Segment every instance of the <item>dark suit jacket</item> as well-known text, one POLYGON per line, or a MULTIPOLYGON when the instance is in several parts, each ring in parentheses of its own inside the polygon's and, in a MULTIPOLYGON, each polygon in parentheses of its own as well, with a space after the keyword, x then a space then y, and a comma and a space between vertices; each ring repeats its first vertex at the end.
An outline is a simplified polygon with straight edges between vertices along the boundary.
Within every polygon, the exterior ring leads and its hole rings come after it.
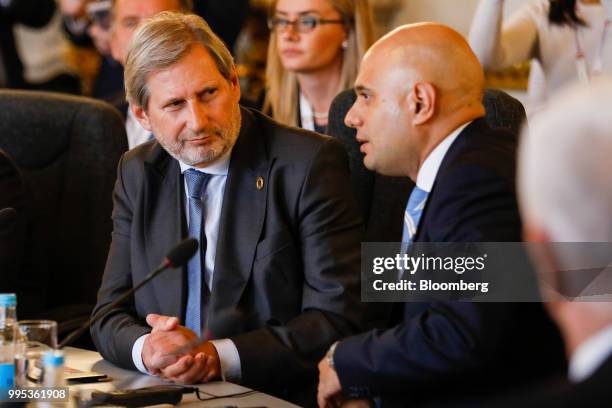
POLYGON ((24 24, 33 27, 41 27, 48 23, 52 17, 56 7, 55 0, 14 0, 6 7, 0 5, 0 50, 7 75, 7 88, 22 88, 26 86, 23 76, 23 67, 17 52, 15 42, 13 31, 14 25, 18 23, 24 24))
MULTIPOLYGON (((352 201, 346 156, 341 146, 333 139, 308 132, 281 126, 259 112, 243 109, 241 131, 232 154, 224 195, 207 327, 216 338, 229 338, 234 341, 240 355, 243 384, 271 391, 315 381, 316 364, 333 341, 358 330, 360 322, 359 275, 361 224, 358 211, 352 201), (255 188, 258 176, 265 180, 263 190, 255 188)), ((161 262, 164 255, 187 234, 184 222, 184 193, 179 163, 168 155, 156 142, 149 142, 126 153, 119 164, 114 200, 112 243, 95 313, 137 282, 161 262)), ((149 312, 184 318, 186 299, 186 271, 180 272, 166 272, 136 294, 132 300, 93 326, 92 335, 98 349, 105 358, 123 367, 134 369, 130 351, 136 339, 151 330, 143 320, 149 312)))
MULTIPOLYGON (((350 395, 370 394, 406 398, 415 401, 457 392, 479 391, 486 384, 507 384, 558 366, 564 359, 559 336, 539 304, 493 304, 458 302, 433 302, 429 303, 405 303, 398 325, 386 331, 373 331, 341 341, 335 352, 335 364, 344 391, 350 395), (548 339, 544 347, 541 338, 548 339)), ((504 132, 491 130, 482 119, 477 119, 464 129, 449 149, 440 167, 419 224, 415 242, 475 242, 520 241, 521 233, 514 184, 516 140, 504 132)))

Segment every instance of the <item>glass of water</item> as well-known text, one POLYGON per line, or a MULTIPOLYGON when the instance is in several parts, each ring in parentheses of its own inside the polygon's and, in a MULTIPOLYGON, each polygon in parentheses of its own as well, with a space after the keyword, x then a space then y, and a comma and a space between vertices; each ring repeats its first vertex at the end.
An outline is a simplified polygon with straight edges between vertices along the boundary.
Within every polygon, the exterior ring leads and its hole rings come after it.
POLYGON ((43 364, 42 360, 43 356, 46 352, 57 348, 57 322, 49 320, 24 320, 18 322, 18 339, 17 350, 15 360, 15 381, 17 386, 27 386, 29 381, 39 384, 44 380, 43 364))

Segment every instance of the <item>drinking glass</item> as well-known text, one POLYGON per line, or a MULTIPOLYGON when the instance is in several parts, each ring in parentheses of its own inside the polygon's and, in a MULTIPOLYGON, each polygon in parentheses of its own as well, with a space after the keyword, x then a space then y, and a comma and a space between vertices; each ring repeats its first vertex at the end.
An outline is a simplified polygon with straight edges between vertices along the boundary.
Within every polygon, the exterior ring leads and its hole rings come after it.
POLYGON ((15 360, 15 381, 17 386, 27 386, 28 380, 40 384, 43 379, 43 365, 42 360, 43 356, 46 352, 57 348, 57 322, 49 320, 24 320, 18 322, 18 342, 15 360))

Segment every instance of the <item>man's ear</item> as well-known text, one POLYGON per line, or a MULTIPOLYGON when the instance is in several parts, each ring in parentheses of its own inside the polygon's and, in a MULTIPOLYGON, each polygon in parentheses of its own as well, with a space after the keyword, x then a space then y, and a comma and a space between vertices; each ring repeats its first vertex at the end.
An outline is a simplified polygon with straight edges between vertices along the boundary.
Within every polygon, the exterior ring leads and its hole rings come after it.
POLYGON ((240 100, 241 96, 241 92, 239 78, 235 65, 232 69, 230 81, 229 81, 232 88, 232 90, 237 98, 238 102, 240 100))
POLYGON ((136 118, 143 128, 150 132, 152 132, 153 131, 147 114, 144 108, 131 104, 130 105, 130 109, 131 109, 134 116, 136 118))
POLYGON ((538 225, 525 220, 523 227, 523 239, 528 245, 527 249, 531 259, 537 270, 537 276, 539 283, 541 293, 544 300, 550 300, 559 299, 559 294, 562 289, 562 284, 559 274, 559 262, 552 243, 548 234, 538 225))
POLYGON ((408 105, 410 110, 413 115, 412 124, 415 125, 421 125, 429 121, 433 116, 435 112, 436 98, 436 90, 432 84, 425 82, 418 82, 413 85, 412 90, 408 95, 408 105))

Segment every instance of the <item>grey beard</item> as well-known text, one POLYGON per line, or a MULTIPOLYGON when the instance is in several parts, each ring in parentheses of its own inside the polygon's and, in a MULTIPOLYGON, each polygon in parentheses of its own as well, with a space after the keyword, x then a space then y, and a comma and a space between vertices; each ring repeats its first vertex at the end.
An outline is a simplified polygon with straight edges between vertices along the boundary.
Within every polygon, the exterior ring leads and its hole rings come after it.
POLYGON ((225 142, 221 149, 217 150, 208 150, 202 154, 196 151, 197 157, 193 157, 186 154, 185 149, 182 148, 183 142, 180 141, 169 146, 163 146, 166 151, 175 159, 189 166, 194 166, 210 163, 223 156, 226 152, 232 148, 236 141, 241 127, 241 115, 239 106, 237 105, 235 109, 234 117, 226 135, 225 135, 220 131, 215 131, 214 134, 220 137, 225 142))

